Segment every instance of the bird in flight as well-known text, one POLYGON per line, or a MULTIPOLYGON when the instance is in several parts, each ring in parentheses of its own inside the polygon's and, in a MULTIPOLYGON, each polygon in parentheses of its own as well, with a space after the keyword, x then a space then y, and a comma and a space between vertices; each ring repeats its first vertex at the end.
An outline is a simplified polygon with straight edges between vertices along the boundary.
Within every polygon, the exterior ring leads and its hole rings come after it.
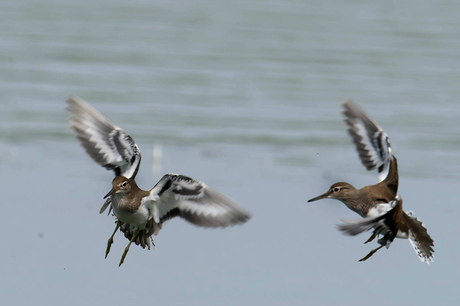
POLYGON ((365 243, 371 242, 377 235, 383 235, 378 241, 380 245, 359 261, 365 261, 384 246, 389 247, 395 238, 408 239, 420 260, 429 264, 434 258, 434 243, 423 223, 414 216, 412 212, 404 212, 402 208, 403 201, 398 193, 399 178, 397 160, 393 154, 388 136, 382 128, 363 110, 351 101, 345 101, 344 106, 345 121, 349 128, 349 132, 355 144, 362 163, 369 171, 378 169, 380 183, 357 189, 347 182, 340 182, 333 184, 327 192, 308 201, 309 202, 327 198, 336 199, 344 203, 347 207, 360 215, 363 219, 346 221, 337 227, 346 234, 353 236, 368 230, 374 229, 372 236, 365 243))
POLYGON ((114 236, 119 229, 129 241, 118 266, 122 265, 132 243, 150 249, 150 242, 155 246, 152 235, 157 235, 166 221, 175 217, 180 217, 197 226, 217 228, 244 223, 252 216, 233 199, 199 181, 183 175, 175 174, 166 174, 161 179, 151 190, 145 191, 139 188, 135 180, 141 161, 141 153, 133 139, 122 129, 117 126, 95 108, 80 98, 74 96, 67 99, 69 116, 68 120, 82 146, 94 161, 107 169, 115 171, 115 177, 112 182, 112 188, 103 199, 107 199, 100 210, 101 214, 110 206, 109 211, 117 218, 116 227, 107 244, 106 259, 110 251, 114 236))

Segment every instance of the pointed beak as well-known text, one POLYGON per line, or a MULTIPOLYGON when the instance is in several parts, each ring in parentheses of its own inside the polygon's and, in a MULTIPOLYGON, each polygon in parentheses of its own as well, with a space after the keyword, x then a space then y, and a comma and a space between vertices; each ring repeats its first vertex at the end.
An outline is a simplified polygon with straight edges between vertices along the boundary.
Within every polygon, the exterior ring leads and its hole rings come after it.
POLYGON ((113 189, 107 193, 104 197, 103 199, 105 199, 115 193, 115 189, 113 189))
POLYGON ((328 192, 325 193, 321 195, 316 197, 309 200, 308 201, 308 202, 312 202, 323 199, 328 198, 328 197, 330 194, 329 190, 328 192))

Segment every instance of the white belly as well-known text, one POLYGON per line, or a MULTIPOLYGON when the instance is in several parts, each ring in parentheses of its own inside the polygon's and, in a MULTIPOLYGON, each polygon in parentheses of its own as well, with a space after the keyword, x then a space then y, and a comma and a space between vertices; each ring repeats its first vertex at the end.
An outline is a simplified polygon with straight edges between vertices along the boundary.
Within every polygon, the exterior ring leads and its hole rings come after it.
POLYGON ((382 203, 384 204, 379 204, 375 207, 369 210, 369 211, 366 217, 371 217, 371 218, 379 216, 386 213, 387 212, 393 208, 392 204, 390 203, 382 203))
POLYGON ((402 232, 398 230, 396 237, 397 238, 404 239, 408 239, 408 237, 407 233, 403 232, 402 232))
POLYGON ((144 229, 147 222, 149 218, 149 210, 145 205, 141 205, 137 211, 132 212, 123 208, 121 201, 113 201, 112 203, 113 211, 114 215, 121 221, 129 224, 141 229, 144 229))

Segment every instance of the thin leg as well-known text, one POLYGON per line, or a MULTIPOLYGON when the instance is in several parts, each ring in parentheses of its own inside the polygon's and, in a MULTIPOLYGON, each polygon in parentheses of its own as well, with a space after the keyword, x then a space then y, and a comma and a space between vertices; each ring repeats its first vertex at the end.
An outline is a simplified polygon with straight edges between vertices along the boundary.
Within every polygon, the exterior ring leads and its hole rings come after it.
POLYGON ((373 256, 374 252, 375 253, 385 245, 382 245, 377 248, 373 250, 367 255, 363 258, 358 261, 360 262, 365 261, 372 256, 373 256))
POLYGON ((156 250, 156 246, 154 241, 152 237, 153 236, 150 236, 150 240, 154 248, 154 250, 156 250))
POLYGON ((119 264, 120 267, 122 265, 127 254, 129 250, 130 246, 134 240, 135 240, 138 235, 140 231, 138 228, 133 235, 127 247, 126 247, 119 264))
POLYGON ((105 257, 106 259, 110 251, 111 247, 111 246, 113 243, 113 238, 117 231, 123 223, 124 222, 118 221, 117 220, 117 225, 113 233, 109 239, 107 245, 106 253, 105 257))
POLYGON ((377 231, 374 230, 373 234, 371 236, 364 244, 366 244, 372 241, 376 238, 377 234, 377 231))

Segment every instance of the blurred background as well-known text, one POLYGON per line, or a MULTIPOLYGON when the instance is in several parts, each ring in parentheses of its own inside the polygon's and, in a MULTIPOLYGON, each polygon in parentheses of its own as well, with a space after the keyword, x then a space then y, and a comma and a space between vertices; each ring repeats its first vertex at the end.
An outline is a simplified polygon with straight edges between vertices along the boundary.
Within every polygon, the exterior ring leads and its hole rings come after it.
POLYGON ((249 0, 241 1, 204 0, 108 1, 19 0, 0 3, 0 238, 0 300, 7 305, 115 305, 119 304, 210 305, 459 305, 459 247, 451 236, 458 233, 459 148, 460 88, 460 2, 452 0, 354 1, 249 0), (179 219, 170 220, 155 240, 158 249, 149 252, 133 246, 122 268, 117 264, 128 241, 118 233, 108 259, 104 259, 106 243, 115 226, 113 217, 98 214, 114 174, 95 164, 82 149, 66 122, 65 100, 74 93, 92 104, 133 137, 142 151, 143 161, 137 179, 140 188, 151 189, 164 173, 181 173, 203 181, 229 195, 254 214, 252 220, 243 226, 213 230, 199 229, 179 219), (356 262, 378 244, 363 245, 369 235, 346 237, 335 229, 340 220, 359 217, 338 201, 328 200, 306 204, 308 199, 325 192, 333 182, 346 181, 358 187, 378 182, 377 174, 366 172, 345 129, 341 104, 348 97, 372 115, 390 136, 400 167, 400 190, 406 210, 411 210, 424 222, 435 242, 436 261, 429 266, 419 261, 408 241, 399 239, 364 263, 356 262))

